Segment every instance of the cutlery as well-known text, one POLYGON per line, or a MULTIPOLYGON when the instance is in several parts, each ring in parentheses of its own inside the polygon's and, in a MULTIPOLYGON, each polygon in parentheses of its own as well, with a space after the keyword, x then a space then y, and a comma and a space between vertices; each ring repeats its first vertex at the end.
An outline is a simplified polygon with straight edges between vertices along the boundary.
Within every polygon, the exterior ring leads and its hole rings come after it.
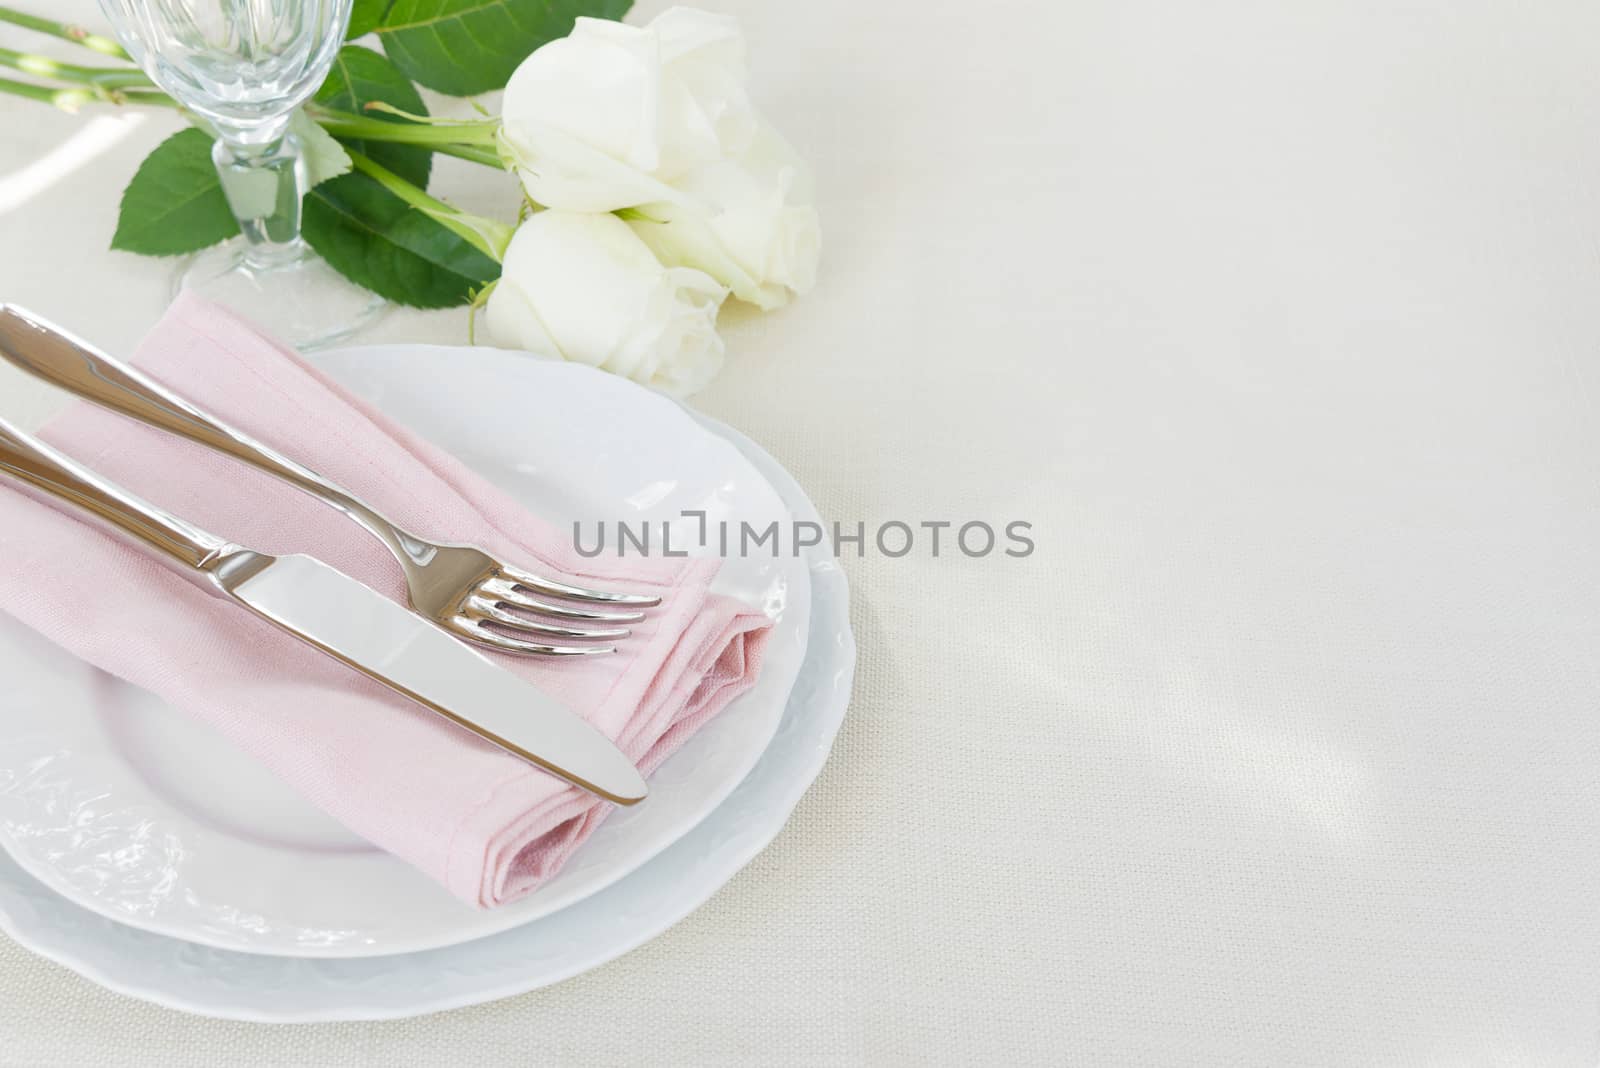
POLYGON ((0 305, 0 357, 34 376, 136 420, 183 437, 250 464, 297 487, 346 515, 388 548, 404 570, 411 609, 459 638, 499 651, 525 655, 568 656, 614 653, 617 646, 599 643, 627 636, 627 625, 644 619, 642 609, 660 605, 660 598, 603 591, 552 580, 505 563, 476 546, 437 544, 406 530, 322 476, 194 406, 148 376, 15 305, 0 305), (540 623, 529 615, 562 621, 540 623))
POLYGON ((519 757, 605 799, 627 806, 644 799, 647 787, 634 765, 600 732, 553 699, 359 582, 306 555, 274 557, 226 542, 119 487, 0 418, 0 471, 21 483, 24 490, 54 506, 66 504, 121 537, 143 547, 209 593, 227 599, 374 680, 519 757))

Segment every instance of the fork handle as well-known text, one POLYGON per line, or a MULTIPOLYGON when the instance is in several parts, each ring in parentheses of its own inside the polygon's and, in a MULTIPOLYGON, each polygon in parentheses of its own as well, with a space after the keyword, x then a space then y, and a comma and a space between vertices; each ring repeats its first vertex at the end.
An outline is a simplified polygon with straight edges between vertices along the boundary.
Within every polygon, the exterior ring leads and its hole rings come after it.
POLYGON ((20 482, 25 492, 54 506, 67 505, 111 532, 157 552, 161 560, 187 576, 209 585, 210 574, 236 547, 132 494, 0 418, 0 473, 20 482))
POLYGON ((261 469, 318 498, 352 518, 397 553, 414 557, 416 541, 366 504, 310 470, 192 404, 144 374, 27 311, 12 305, 0 305, 0 357, 31 375, 123 415, 190 440, 261 469))

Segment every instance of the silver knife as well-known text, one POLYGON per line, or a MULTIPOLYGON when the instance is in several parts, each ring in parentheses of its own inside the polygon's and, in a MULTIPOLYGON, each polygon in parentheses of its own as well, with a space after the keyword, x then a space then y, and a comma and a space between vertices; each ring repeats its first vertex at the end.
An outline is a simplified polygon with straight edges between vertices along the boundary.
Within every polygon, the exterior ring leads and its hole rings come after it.
POLYGON ((139 498, 0 418, 0 473, 17 480, 28 494, 54 506, 68 505, 124 539, 131 540, 210 593, 225 598, 402 695, 521 758, 607 800, 628 806, 645 798, 648 789, 637 769, 605 735, 545 694, 354 579, 310 557, 299 555, 276 557, 231 544, 139 498))

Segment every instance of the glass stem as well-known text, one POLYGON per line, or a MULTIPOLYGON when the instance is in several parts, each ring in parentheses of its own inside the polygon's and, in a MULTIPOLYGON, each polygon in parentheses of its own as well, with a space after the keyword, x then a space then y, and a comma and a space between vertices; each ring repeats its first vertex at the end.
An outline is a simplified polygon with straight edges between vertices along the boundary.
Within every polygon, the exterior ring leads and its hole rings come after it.
POLYGON ((294 135, 284 130, 269 139, 251 138, 248 142, 223 136, 213 146, 213 157, 226 197, 247 242, 245 261, 251 266, 267 270, 304 257, 307 249, 300 237, 302 201, 307 182, 301 147, 294 135))

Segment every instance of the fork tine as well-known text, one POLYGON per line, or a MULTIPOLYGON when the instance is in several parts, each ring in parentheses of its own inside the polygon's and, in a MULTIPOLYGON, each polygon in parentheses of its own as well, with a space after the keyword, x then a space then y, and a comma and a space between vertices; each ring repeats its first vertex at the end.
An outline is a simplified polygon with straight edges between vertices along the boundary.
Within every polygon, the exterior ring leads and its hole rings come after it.
POLYGON ((490 621, 512 630, 542 637, 578 640, 620 639, 631 633, 626 627, 600 628, 582 628, 552 625, 538 622, 508 611, 489 598, 476 594, 470 597, 460 613, 472 622, 490 621))
POLYGON ((654 596, 615 593, 575 586, 542 578, 503 564, 500 569, 500 576, 537 593, 584 602, 650 607, 660 605, 661 597, 654 596))
POLYGON ((610 611, 572 606, 531 596, 511 580, 503 578, 493 578, 483 583, 479 588, 486 597, 499 602, 540 614, 562 619, 609 623, 635 623, 643 621, 647 616, 641 611, 610 611))
POLYGON ((452 618, 453 627, 459 635, 469 641, 494 647, 507 652, 547 656, 583 656, 608 654, 616 652, 616 647, 594 644, 575 646, 563 646, 525 641, 494 630, 480 622, 473 622, 462 616, 452 618))

